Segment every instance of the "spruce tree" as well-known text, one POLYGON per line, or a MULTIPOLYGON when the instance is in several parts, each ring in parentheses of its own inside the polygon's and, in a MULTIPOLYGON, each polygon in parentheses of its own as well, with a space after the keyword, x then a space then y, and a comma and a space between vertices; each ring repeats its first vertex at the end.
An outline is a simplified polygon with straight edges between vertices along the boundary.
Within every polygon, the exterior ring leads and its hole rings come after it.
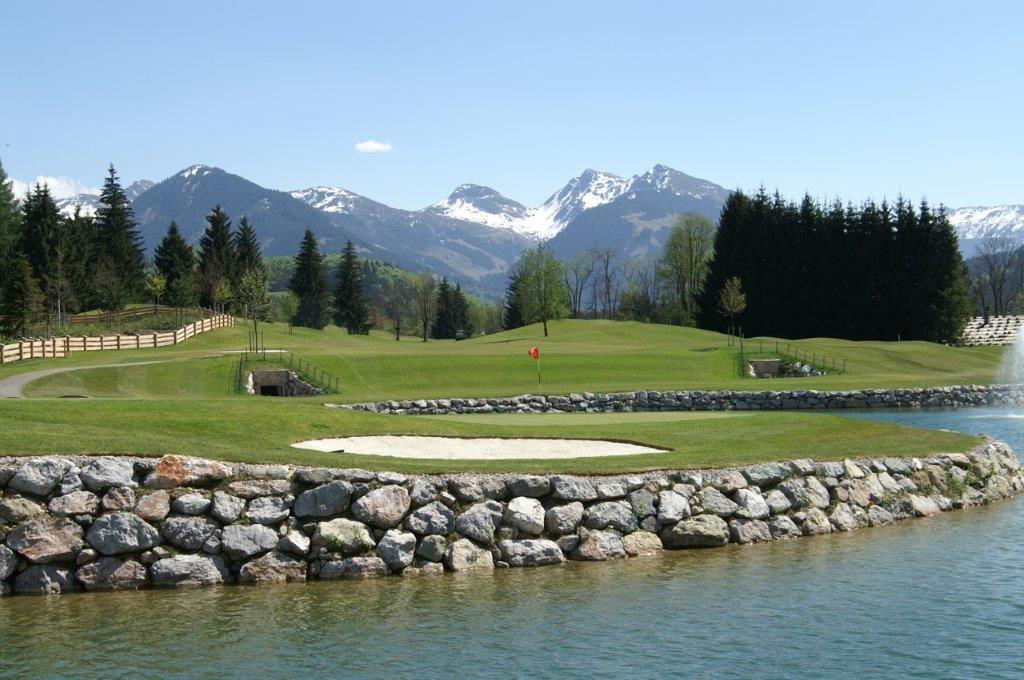
POLYGON ((455 335, 452 337, 457 337, 458 332, 462 331, 463 337, 468 338, 473 336, 476 331, 468 299, 461 288, 461 284, 457 283, 452 292, 452 307, 455 335))
POLYGON ((448 283, 447 278, 443 278, 438 288, 436 298, 436 308, 430 335, 436 339, 454 339, 456 330, 455 323, 453 297, 453 287, 448 283))
POLYGON ((247 217, 240 218, 238 231, 233 235, 235 262, 235 275, 239 281, 246 271, 263 269, 262 255, 257 235, 253 226, 247 217))
POLYGON ((504 301, 502 316, 502 329, 509 330, 525 326, 520 299, 519 283, 521 274, 517 265, 511 271, 504 301))
POLYGON ((330 288, 323 257, 319 251, 314 233, 308 228, 304 235, 296 261, 296 267, 288 287, 297 297, 299 301, 298 308, 292 320, 293 325, 319 329, 323 329, 330 320, 330 288))
POLYGON ((235 256, 232 244, 230 219, 218 203, 206 217, 207 227, 199 242, 199 262, 198 273, 201 304, 208 307, 214 306, 215 290, 221 281, 233 282, 235 274, 235 256))
POLYGON ((17 244, 20 243, 21 216, 17 200, 13 191, 13 184, 0 163, 0 290, 2 290, 10 260, 13 259, 17 244))
POLYGON ((349 240, 346 245, 336 271, 334 294, 334 321, 337 326, 345 328, 349 334, 368 334, 370 327, 370 311, 366 298, 362 267, 353 242, 349 240))
POLYGON ((4 289, 0 294, 0 335, 15 337, 29 335, 30 325, 37 320, 42 308, 43 295, 37 282, 34 277, 31 263, 24 254, 18 254, 11 259, 4 289))
POLYGON ((154 251, 154 266, 166 279, 165 301, 171 306, 186 307, 196 304, 196 267, 194 250, 181 235, 178 225, 172 220, 166 234, 154 251))
POLYGON ((141 293, 145 278, 144 257, 141 237, 137 228, 131 204, 119 182, 114 166, 110 164, 100 197, 100 205, 96 213, 95 245, 98 256, 97 275, 97 291, 102 307, 110 310, 119 309, 141 293))

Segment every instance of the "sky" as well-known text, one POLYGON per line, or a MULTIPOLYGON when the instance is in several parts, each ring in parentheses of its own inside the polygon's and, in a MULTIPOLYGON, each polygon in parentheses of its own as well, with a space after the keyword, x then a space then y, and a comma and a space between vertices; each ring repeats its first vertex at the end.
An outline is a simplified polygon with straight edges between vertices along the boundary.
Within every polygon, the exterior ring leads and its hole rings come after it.
POLYGON ((397 207, 417 209, 443 198, 462 182, 484 184, 533 207, 587 167, 629 176, 661 163, 730 188, 769 187, 787 195, 856 200, 903 195, 952 206, 1024 203, 1022 176, 1024 92, 1024 2, 550 2, 292 2, 38 2, 6 3, 0 25, 0 58, 7 66, 0 85, 0 159, 9 175, 23 184, 44 176, 61 196, 97 187, 111 162, 124 180, 162 179, 198 162, 217 166, 271 188, 290 190, 316 185, 339 186, 397 207))

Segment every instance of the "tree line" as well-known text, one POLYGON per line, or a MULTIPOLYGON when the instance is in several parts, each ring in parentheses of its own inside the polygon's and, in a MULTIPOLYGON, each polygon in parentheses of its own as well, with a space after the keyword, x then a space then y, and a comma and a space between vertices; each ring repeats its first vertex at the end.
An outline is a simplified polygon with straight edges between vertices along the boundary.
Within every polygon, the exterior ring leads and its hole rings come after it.
POLYGON ((806 195, 798 205, 762 190, 751 196, 741 191, 732 192, 722 211, 702 295, 698 296, 698 320, 704 328, 725 330, 730 322, 720 303, 723 289, 732 278, 742 282, 747 305, 739 320, 747 334, 790 338, 833 337, 850 339, 958 341, 971 306, 966 271, 954 232, 942 208, 935 211, 924 200, 917 207, 900 197, 894 204, 866 201, 858 206, 817 202, 806 195))

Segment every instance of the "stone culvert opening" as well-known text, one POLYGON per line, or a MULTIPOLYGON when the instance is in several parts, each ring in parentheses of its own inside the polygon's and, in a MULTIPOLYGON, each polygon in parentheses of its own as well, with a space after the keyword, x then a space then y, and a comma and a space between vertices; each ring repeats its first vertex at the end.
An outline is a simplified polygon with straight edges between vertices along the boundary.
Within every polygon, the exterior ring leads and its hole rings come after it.
POLYGON ((246 377, 245 387, 248 394, 263 396, 291 397, 300 396, 314 396, 324 394, 322 390, 305 381, 294 372, 286 369, 251 370, 246 377))

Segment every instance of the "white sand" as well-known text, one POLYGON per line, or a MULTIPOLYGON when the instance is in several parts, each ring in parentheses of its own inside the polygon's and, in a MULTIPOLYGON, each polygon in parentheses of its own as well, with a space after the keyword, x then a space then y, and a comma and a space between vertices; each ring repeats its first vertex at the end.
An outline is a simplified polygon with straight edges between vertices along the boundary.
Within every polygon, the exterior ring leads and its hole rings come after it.
POLYGON ((296 443, 292 447, 325 452, 336 452, 416 459, 480 460, 547 459, 560 459, 633 455, 658 452, 662 450, 634 444, 600 440, 525 438, 464 438, 433 436, 356 436, 313 440, 296 443))

